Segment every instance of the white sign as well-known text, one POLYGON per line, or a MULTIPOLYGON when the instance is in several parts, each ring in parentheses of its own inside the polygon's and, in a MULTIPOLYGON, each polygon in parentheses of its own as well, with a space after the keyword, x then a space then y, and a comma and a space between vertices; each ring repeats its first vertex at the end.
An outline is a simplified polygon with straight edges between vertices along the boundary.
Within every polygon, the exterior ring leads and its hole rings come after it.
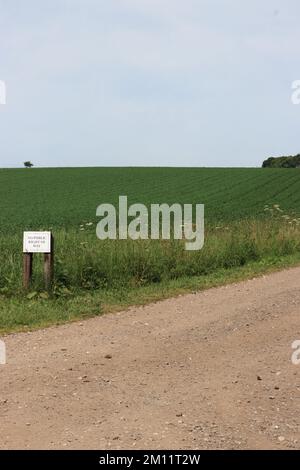
POLYGON ((51 232, 24 232, 23 243, 23 253, 51 253, 51 232))

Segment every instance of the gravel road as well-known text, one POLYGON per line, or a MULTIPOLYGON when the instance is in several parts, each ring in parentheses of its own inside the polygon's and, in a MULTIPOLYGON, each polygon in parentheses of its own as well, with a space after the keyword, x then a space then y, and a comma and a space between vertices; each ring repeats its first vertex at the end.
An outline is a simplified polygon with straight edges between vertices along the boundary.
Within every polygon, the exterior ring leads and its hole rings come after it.
POLYGON ((292 342, 300 337, 300 267, 243 282, 171 299, 121 312, 70 324, 27 333, 6 336, 7 365, 0 365, 0 449, 191 449, 300 448, 300 367, 292 364, 292 342))

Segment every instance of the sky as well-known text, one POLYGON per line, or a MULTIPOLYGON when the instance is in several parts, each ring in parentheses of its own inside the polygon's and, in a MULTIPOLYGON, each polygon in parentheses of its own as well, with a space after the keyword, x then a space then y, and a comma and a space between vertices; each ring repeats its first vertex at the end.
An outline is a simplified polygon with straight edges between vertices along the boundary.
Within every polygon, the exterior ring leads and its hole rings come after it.
POLYGON ((150 166, 241 167, 260 166, 265 157, 300 153, 300 105, 291 104, 292 83, 300 78, 300 30, 299 26, 300 0, 42 0, 0 0, 0 79, 6 85, 6 104, 0 104, 0 167, 20 167, 26 159, 38 166, 150 166))

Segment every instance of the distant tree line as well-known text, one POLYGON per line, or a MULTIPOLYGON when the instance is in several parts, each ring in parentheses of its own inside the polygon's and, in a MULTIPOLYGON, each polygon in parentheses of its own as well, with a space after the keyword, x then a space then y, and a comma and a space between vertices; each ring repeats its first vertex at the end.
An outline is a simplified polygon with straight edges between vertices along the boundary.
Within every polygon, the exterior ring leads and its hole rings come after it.
POLYGON ((263 162, 262 167, 267 168, 267 167, 274 168, 300 168, 300 154, 293 156, 270 157, 263 162))

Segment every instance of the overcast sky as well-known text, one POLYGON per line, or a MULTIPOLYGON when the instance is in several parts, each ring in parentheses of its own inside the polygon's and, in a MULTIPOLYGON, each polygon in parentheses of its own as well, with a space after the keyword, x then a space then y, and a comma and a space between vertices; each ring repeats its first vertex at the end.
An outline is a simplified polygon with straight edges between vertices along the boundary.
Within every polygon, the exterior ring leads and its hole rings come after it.
POLYGON ((300 153, 300 107, 291 103, 291 82, 300 79, 300 30, 299 26, 300 0, 25 0, 0 0, 0 79, 6 82, 8 103, 0 106, 0 167, 20 166, 24 160, 30 160, 38 166, 136 166, 260 166, 263 159, 273 155, 300 153))

